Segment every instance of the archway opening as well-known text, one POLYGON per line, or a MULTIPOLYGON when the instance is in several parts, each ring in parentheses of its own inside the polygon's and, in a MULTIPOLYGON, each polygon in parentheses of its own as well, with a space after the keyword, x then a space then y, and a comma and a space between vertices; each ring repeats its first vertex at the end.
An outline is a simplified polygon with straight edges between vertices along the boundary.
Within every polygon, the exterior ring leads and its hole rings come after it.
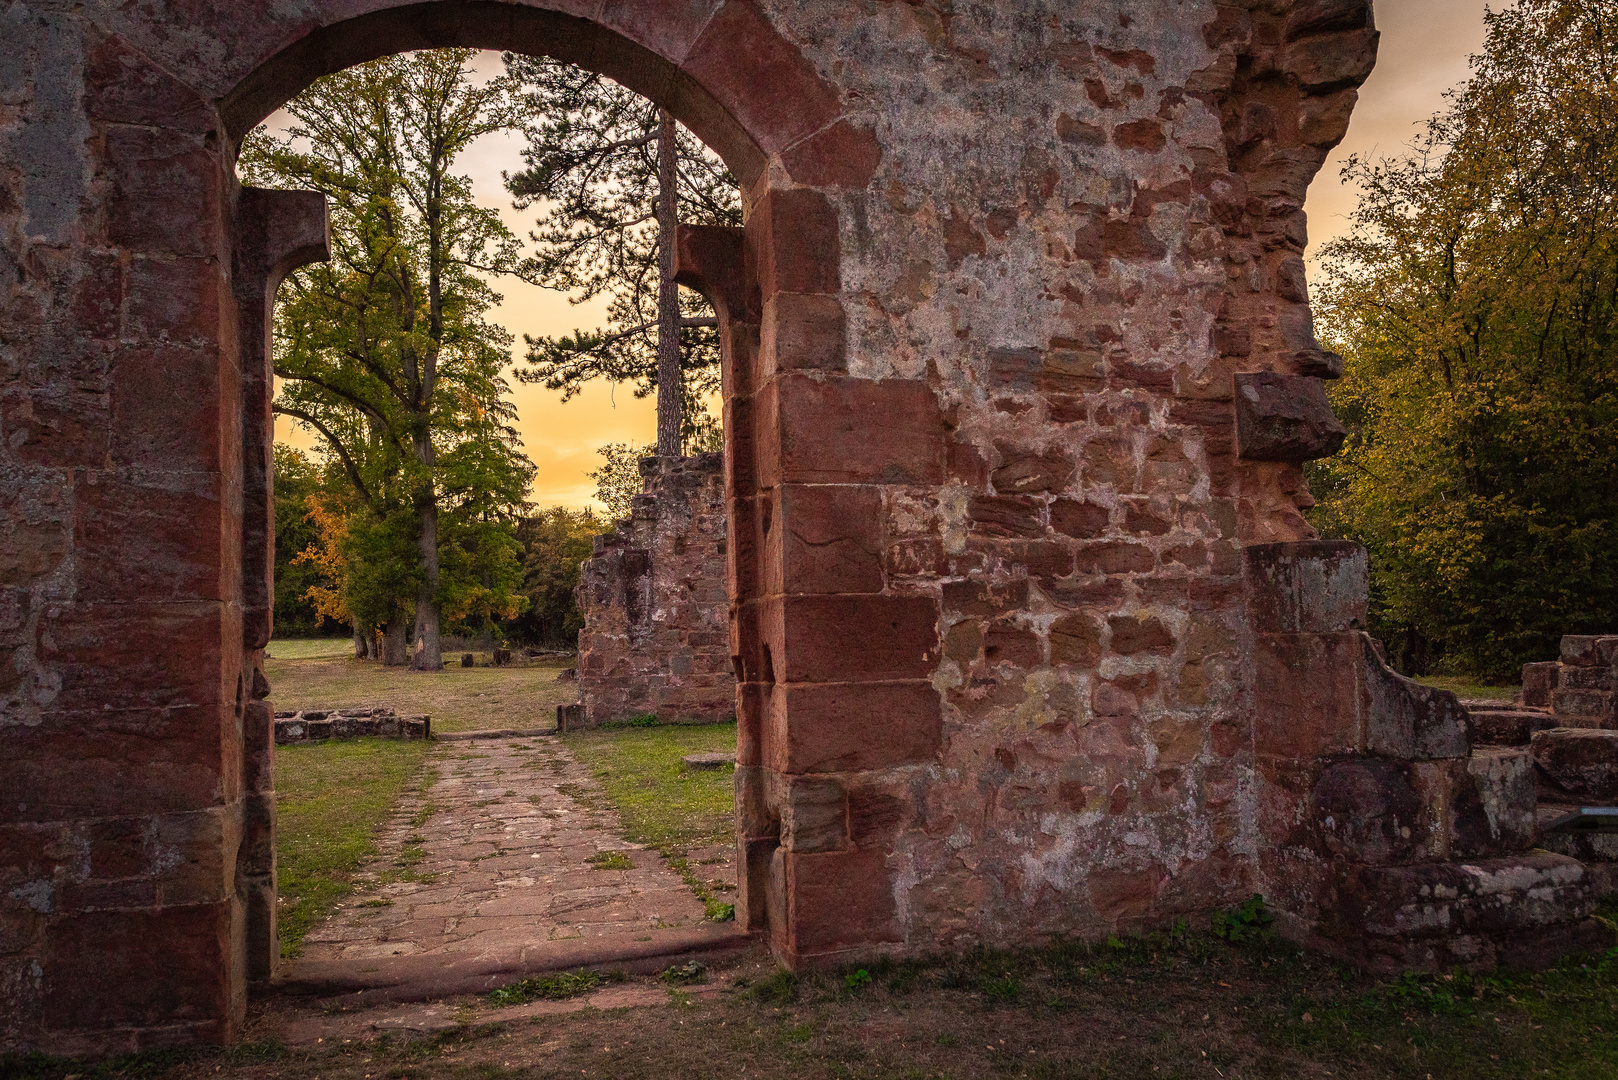
MULTIPOLYGON (((501 5, 428 5, 370 15, 318 31, 268 61, 223 99, 222 108, 232 142, 238 146, 250 126, 321 75, 401 50, 443 46, 498 46, 519 53, 542 54, 611 76, 666 108, 724 157, 746 190, 763 177, 764 153, 732 114, 717 103, 689 73, 658 54, 596 24, 556 13, 501 5)), ((757 498, 747 397, 752 385, 761 317, 756 272, 782 243, 768 230, 712 227, 681 235, 679 266, 681 282, 703 292, 714 305, 722 362, 726 447, 723 472, 724 501, 732 535, 738 528, 736 508, 757 498)), ((754 633, 732 628, 720 643, 733 674, 744 682, 762 677, 769 665, 747 662, 752 652, 762 652, 754 633)), ((263 360, 275 355, 270 333, 270 307, 276 282, 271 280, 259 318, 244 318, 243 352, 250 372, 255 345, 263 360)), ((747 583, 757 581, 757 568, 737 559, 738 547, 728 535, 723 545, 730 607, 748 603, 747 583)), ((763 921, 762 899, 755 889, 750 902, 744 886, 737 913, 743 927, 755 927, 763 921)), ((757 760, 745 743, 757 740, 757 706, 739 727, 739 759, 757 760)), ((263 423, 259 432, 248 431, 249 457, 256 459, 274 429, 263 423)), ((270 400, 271 386, 267 375, 248 411, 261 417, 270 400)), ((265 933, 249 924, 249 942, 261 942, 265 933)), ((739 624, 756 628, 758 620, 743 618, 739 624)), ((753 515, 745 513, 739 527, 745 530, 753 515)), ((743 543, 741 553, 750 557, 754 545, 743 543)), ((812 97, 803 102, 814 113, 812 97)), ((248 665, 262 662, 249 654, 248 665)))

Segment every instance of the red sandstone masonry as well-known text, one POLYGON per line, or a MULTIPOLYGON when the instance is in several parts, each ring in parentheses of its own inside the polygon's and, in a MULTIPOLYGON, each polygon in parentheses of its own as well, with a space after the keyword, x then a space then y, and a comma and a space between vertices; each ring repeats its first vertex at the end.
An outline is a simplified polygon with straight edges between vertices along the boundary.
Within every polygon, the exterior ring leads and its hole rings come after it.
MULTIPOLYGON (((927 4, 856 5, 822 0, 516 0, 510 3, 169 3, 65 9, 24 0, 0 99, 19 119, 0 135, 0 253, 0 422, 0 620, 5 788, 27 796, 0 808, 1 1045, 99 1050, 232 1036, 248 975, 267 965, 267 710, 253 643, 262 636, 261 390, 244 335, 262 334, 263 314, 237 264, 250 236, 230 160, 241 135, 320 74, 388 52, 448 44, 549 51, 655 97, 721 153, 744 184, 747 227, 682 239, 682 279, 715 297, 723 322, 725 567, 669 609, 663 656, 688 655, 690 670, 635 674, 646 688, 705 694, 737 676, 740 916, 792 964, 1110 932, 1230 905, 1262 886, 1303 915, 1355 902, 1348 877, 1334 894, 1306 820, 1323 759, 1290 757, 1350 742, 1405 754, 1404 784, 1436 806, 1457 789, 1440 707, 1376 729, 1363 706, 1370 663, 1318 625, 1254 630, 1241 552, 1252 544, 1310 541, 1301 461, 1332 439, 1317 385, 1340 367, 1312 338, 1303 265, 1306 187, 1345 126, 1376 49, 1368 3, 988 4, 941 19, 927 4), (208 894, 158 852, 114 838, 221 821, 192 840, 220 890, 208 894), (1318 672, 1321 699, 1299 701, 1304 730, 1255 725, 1267 676, 1318 672), (112 847, 89 878, 67 853, 93 834, 112 847), (112 989, 75 1001, 72 981, 104 958, 112 989), (185 965, 187 991, 163 996, 160 956, 185 965), (249 856, 229 866, 237 818, 249 856), (1266 391, 1238 406, 1238 375, 1266 391)), ((585 679, 603 678, 628 652, 586 649, 585 679)), ((621 570, 654 544, 615 547, 621 570)), ((1575 892, 1564 865, 1533 870, 1575 892)))
POLYGON ((736 682, 730 659, 726 575, 726 529, 721 456, 712 454, 665 462, 650 457, 641 463, 646 491, 635 499, 633 518, 597 540, 595 553, 585 564, 576 594, 586 623, 579 636, 579 687, 586 723, 589 727, 653 713, 664 722, 723 721, 736 713, 736 682))

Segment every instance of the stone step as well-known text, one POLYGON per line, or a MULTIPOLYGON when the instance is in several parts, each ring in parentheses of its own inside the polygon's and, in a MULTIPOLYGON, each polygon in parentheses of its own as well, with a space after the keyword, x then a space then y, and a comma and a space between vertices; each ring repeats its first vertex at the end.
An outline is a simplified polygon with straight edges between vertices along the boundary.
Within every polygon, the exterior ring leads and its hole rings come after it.
POLYGON ((1609 728, 1618 727, 1618 704, 1613 693, 1609 691, 1582 689, 1557 689, 1551 693, 1551 706, 1563 725, 1590 728, 1609 728))
POLYGON ((1492 702, 1462 702, 1467 711, 1467 730, 1472 745, 1513 746, 1527 746, 1535 732, 1557 727, 1559 721, 1549 710, 1492 702))
POLYGON ((682 764, 689 769, 702 770, 715 770, 733 766, 736 760, 735 752, 714 751, 690 754, 682 757, 682 764))
POLYGON ((1533 733, 1530 745, 1542 786, 1548 789, 1551 802, 1597 804, 1618 801, 1618 731, 1586 728, 1557 727, 1533 733))
POLYGON ((1564 955, 1612 947, 1614 935, 1591 916, 1595 899, 1590 874, 1581 862, 1566 855, 1540 852, 1492 859, 1385 867, 1349 866, 1341 869, 1338 888, 1342 903, 1327 948, 1375 970, 1445 970, 1455 966, 1477 969, 1498 965, 1537 966, 1552 963, 1564 955))
POLYGON ((1566 635, 1561 639, 1560 650, 1561 663, 1568 666, 1583 667, 1610 667, 1618 665, 1618 635, 1566 635))

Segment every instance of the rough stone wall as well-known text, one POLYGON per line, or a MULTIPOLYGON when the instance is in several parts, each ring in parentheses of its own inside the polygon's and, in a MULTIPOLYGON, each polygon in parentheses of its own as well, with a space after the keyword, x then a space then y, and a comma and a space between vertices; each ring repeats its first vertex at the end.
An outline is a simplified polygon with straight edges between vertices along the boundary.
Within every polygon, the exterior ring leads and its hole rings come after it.
POLYGON ((1376 47, 1367 4, 1029 3, 1010 5, 903 4, 777 5, 779 21, 823 71, 836 72, 854 120, 876 131, 882 153, 869 183, 834 192, 824 234, 841 252, 840 280, 765 300, 761 370, 779 372, 782 311, 817 313, 811 369, 778 373, 760 408, 780 410, 780 470, 761 476, 761 546, 781 567, 781 638, 765 633, 764 817, 780 826, 771 886, 798 938, 776 942, 784 954, 833 952, 858 936, 914 949, 1012 942, 1057 932, 1096 934, 1220 905, 1255 891, 1260 834, 1250 715, 1251 650, 1241 573, 1243 544, 1309 539, 1301 461, 1332 452, 1341 438, 1318 382, 1337 363, 1314 342, 1304 280, 1305 188, 1345 126, 1376 47), (864 922, 851 932, 845 913, 793 923, 823 895, 858 896, 864 922), (846 628, 796 656, 792 620, 809 612, 846 628), (806 400, 822 428, 791 415, 806 400))
POLYGON ((585 727, 654 713, 664 722, 714 722, 733 718, 736 706, 736 683, 730 657, 723 458, 717 453, 679 459, 644 458, 640 464, 645 490, 633 500, 632 518, 597 539, 575 594, 586 623, 579 636, 579 687, 585 727))
POLYGON ((18 0, 0 13, 0 364, 0 694, 0 1044, 77 1051, 232 1037, 251 976, 267 974, 274 954, 270 721, 258 656, 268 637, 266 312, 281 272, 319 252, 318 197, 239 189, 231 161, 242 134, 320 74, 391 51, 453 44, 548 53, 605 73, 665 104, 724 156, 744 185, 745 231, 694 231, 682 241, 683 278, 715 297, 723 324, 731 659, 738 676, 738 830, 744 867, 739 915, 789 963, 1113 930, 1238 901, 1261 884, 1266 805, 1254 747, 1255 650, 1242 549, 1309 538, 1301 464, 1341 439, 1320 388, 1336 364, 1312 339, 1303 272, 1305 188, 1345 125, 1376 48, 1368 0, 1041 0, 969 5, 947 0, 534 0, 407 4, 400 0, 157 0, 137 5, 18 0))

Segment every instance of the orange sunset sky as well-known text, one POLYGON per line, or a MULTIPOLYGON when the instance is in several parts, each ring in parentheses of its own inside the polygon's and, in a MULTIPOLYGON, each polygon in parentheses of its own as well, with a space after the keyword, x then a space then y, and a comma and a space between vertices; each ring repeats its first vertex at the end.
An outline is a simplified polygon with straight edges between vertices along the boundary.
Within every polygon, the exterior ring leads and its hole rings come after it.
MULTIPOLYGON (((1354 191, 1339 182, 1340 165, 1349 155, 1390 156, 1400 153, 1424 119, 1443 107, 1443 92, 1467 78, 1467 59, 1482 43, 1485 0, 1377 0, 1375 17, 1382 34, 1379 64, 1364 87, 1346 140, 1333 154, 1312 187, 1308 207, 1312 247, 1342 231, 1355 199, 1354 191)), ((655 438, 655 406, 650 399, 636 399, 628 385, 594 384, 564 405, 558 393, 512 381, 523 448, 539 470, 530 496, 537 505, 580 507, 593 504, 594 486, 586 474, 601 463, 595 448, 610 442, 647 443, 655 438)), ((573 306, 565 295, 507 280, 498 286, 505 298, 495 317, 516 335, 515 351, 521 356, 523 333, 546 335, 602 325, 605 302, 573 306)), ((486 136, 461 161, 480 203, 499 208, 509 228, 526 237, 530 217, 513 211, 501 184, 501 171, 519 168, 519 136, 486 136)), ((298 447, 312 446, 312 436, 281 419, 277 437, 298 447)), ((478 66, 498 67, 497 55, 486 54, 478 66)))

